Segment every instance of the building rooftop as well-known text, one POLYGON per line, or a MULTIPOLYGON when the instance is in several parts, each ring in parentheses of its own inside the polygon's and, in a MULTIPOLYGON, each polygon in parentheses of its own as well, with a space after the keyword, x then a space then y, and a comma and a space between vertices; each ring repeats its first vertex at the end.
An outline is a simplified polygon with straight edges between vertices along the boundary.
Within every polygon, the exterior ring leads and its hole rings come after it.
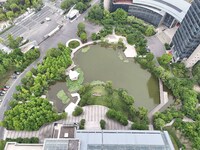
POLYGON ((44 145, 43 150, 79 150, 80 144, 79 145, 79 140, 77 139, 46 139, 44 143, 44 145))
POLYGON ((21 144, 14 142, 11 142, 7 143, 7 144, 5 148, 5 150, 43 150, 43 144, 21 144))
POLYGON ((101 150, 102 148, 105 150, 111 150, 115 149, 116 150, 120 149, 127 150, 135 149, 146 150, 146 149, 151 150, 174 150, 172 143, 168 134, 165 130, 164 132, 158 131, 139 131, 135 130, 123 131, 114 130, 94 131, 84 131, 78 130, 76 134, 76 138, 80 139, 81 145, 81 150, 101 150))
POLYGON ((54 133, 53 138, 49 138, 45 139, 43 146, 38 144, 25 144, 7 143, 5 150, 103 150, 158 150, 175 150, 169 136, 168 132, 164 131, 160 131, 138 130, 98 130, 94 131, 88 130, 76 130, 76 126, 60 124, 55 124, 54 133))

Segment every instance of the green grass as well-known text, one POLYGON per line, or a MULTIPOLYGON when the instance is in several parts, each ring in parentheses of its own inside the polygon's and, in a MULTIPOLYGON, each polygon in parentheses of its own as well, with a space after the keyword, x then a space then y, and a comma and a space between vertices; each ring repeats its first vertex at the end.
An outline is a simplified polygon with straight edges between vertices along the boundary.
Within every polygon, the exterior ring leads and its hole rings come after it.
POLYGON ((79 90, 82 86, 83 80, 84 82, 84 76, 83 71, 79 68, 75 70, 79 73, 78 80, 73 81, 68 78, 70 77, 67 77, 66 84, 68 88, 69 91, 71 92, 75 92, 79 90))
POLYGON ((57 97, 61 100, 63 104, 67 104, 68 103, 70 99, 68 97, 65 93, 64 90, 62 90, 57 93, 57 97))
POLYGON ((79 45, 80 47, 80 43, 78 41, 74 40, 75 41, 70 41, 68 45, 70 48, 74 48, 73 49, 78 47, 79 45))
POLYGON ((83 48, 80 50, 84 53, 88 52, 88 51, 90 48, 90 46, 87 46, 83 48))
POLYGON ((95 94, 103 96, 107 94, 107 93, 104 87, 100 85, 93 87, 92 91, 91 89, 92 94, 95 94))

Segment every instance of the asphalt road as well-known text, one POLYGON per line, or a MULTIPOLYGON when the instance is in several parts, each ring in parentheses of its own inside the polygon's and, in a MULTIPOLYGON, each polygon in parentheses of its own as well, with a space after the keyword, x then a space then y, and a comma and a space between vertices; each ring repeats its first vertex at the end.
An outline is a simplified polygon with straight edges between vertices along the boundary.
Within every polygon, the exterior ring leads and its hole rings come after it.
MULTIPOLYGON (((47 39, 39 45, 40 47, 40 57, 22 72, 13 83, 10 88, 7 92, 2 100, 2 104, 0 107, 0 121, 2 121, 4 117, 4 112, 9 109, 9 103, 12 98, 13 93, 17 92, 16 91, 15 87, 20 84, 21 80, 25 75, 27 72, 31 70, 31 68, 36 67, 38 63, 40 63, 42 62, 44 57, 46 54, 47 50, 51 48, 56 47, 58 43, 62 43, 65 44, 68 40, 73 38, 77 38, 77 34, 76 36, 77 31, 77 27, 78 23, 83 22, 86 15, 89 9, 85 12, 85 13, 80 16, 74 21, 72 23, 68 21, 65 22, 63 27, 55 34, 47 39)), ((4 133, 4 128, 2 127, 0 127, 0 139, 3 139, 4 133)), ((92 5, 96 4, 99 1, 97 0, 96 0, 92 2, 92 5)), ((94 30, 89 32, 98 32, 95 30, 99 30, 94 28, 90 30, 94 30)))

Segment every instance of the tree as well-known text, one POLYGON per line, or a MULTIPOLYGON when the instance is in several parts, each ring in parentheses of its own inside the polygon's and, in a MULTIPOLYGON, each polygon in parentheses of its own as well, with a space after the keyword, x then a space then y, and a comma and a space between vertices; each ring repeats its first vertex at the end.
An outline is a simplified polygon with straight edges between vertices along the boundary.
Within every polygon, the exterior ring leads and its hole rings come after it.
POLYGON ((170 54, 163 54, 162 56, 158 58, 158 60, 160 64, 161 65, 166 67, 171 61, 172 59, 172 55, 170 54))
POLYGON ((83 43, 87 42, 87 34, 84 32, 83 31, 80 35, 81 40, 83 43))
POLYGON ((148 26, 145 32, 146 37, 147 36, 151 36, 154 35, 155 31, 154 32, 154 27, 152 26, 148 26))
POLYGON ((80 24, 79 22, 77 29, 78 27, 77 36, 78 34, 79 38, 82 33, 86 33, 85 28, 85 24, 81 22, 80 24))
POLYGON ((135 44, 135 40, 136 36, 134 34, 130 34, 127 36, 127 40, 128 44, 132 45, 135 44))
POLYGON ((21 44, 22 38, 21 37, 17 37, 15 40, 14 38, 10 33, 8 36, 8 46, 13 49, 15 49, 19 48, 20 42, 21 44))
POLYGON ((100 125, 101 129, 105 129, 106 124, 105 120, 100 120, 100 125))
POLYGON ((150 62, 154 59, 154 55, 151 53, 147 53, 146 58, 148 62, 150 62))
POLYGON ((154 121, 155 128, 161 130, 164 126, 166 124, 164 120, 160 118, 156 119, 154 121))
POLYGON ((82 2, 78 2, 75 7, 78 11, 79 10, 80 13, 83 13, 87 8, 87 6, 82 2))
POLYGON ((82 22, 81 21, 78 25, 78 31, 82 32, 85 31, 85 24, 82 22))
POLYGON ((6 15, 2 13, 0 13, 0 21, 2 21, 6 20, 6 15))
POLYGON ((60 5, 61 9, 66 10, 64 9, 69 9, 69 8, 78 1, 74 0, 65 0, 61 2, 61 7, 60 5))
POLYGON ((118 22, 119 23, 125 23, 127 21, 128 13, 122 9, 120 8, 118 9, 114 12, 112 13, 114 21, 118 22))
POLYGON ((98 5, 94 5, 90 10, 88 13, 88 19, 91 20, 100 22, 103 18, 104 14, 104 10, 98 5))
POLYGON ((15 15, 14 15, 13 11, 10 11, 6 12, 6 14, 7 18, 12 19, 13 19, 15 15))
POLYGON ((76 107, 72 114, 74 115, 72 116, 80 116, 83 112, 83 111, 82 107, 76 107))

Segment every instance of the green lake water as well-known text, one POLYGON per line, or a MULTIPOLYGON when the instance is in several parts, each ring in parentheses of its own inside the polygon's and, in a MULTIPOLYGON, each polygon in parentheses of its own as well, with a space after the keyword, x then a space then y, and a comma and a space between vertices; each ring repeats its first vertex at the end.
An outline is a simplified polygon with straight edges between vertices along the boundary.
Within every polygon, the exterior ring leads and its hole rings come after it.
POLYGON ((114 88, 123 88, 127 90, 130 95, 134 97, 136 107, 144 106, 149 110, 153 109, 157 105, 159 104, 159 93, 158 80, 147 71, 141 68, 139 64, 135 62, 133 58, 127 59, 129 61, 125 63, 123 59, 122 61, 119 56, 119 51, 114 50, 110 48, 105 48, 98 45, 92 45, 88 51, 88 52, 84 53, 80 50, 76 53, 74 58, 75 64, 83 70, 84 74, 84 82, 90 82, 95 80, 106 81, 112 81, 114 88))

